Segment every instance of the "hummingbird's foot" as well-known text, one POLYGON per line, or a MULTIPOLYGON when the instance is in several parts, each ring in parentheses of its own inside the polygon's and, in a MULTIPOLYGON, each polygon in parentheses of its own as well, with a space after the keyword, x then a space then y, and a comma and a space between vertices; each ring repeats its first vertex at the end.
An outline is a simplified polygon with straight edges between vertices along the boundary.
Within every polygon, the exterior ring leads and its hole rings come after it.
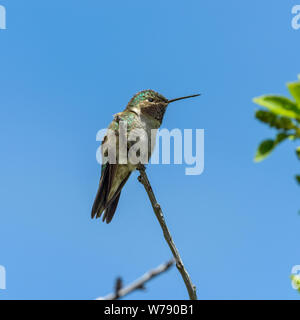
POLYGON ((137 170, 141 171, 145 171, 146 169, 145 165, 141 163, 139 163, 137 167, 137 170))

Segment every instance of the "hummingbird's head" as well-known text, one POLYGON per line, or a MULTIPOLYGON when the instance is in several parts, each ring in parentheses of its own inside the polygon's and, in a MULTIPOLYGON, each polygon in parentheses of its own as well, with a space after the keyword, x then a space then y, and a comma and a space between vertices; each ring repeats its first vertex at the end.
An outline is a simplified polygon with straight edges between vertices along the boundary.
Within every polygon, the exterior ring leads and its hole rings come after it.
POLYGON ((152 90, 144 90, 139 92, 135 95, 133 97, 129 102, 126 109, 136 113, 139 115, 144 115, 155 119, 161 122, 163 118, 166 108, 168 104, 168 99, 156 92, 152 90))
POLYGON ((188 96, 178 98, 170 100, 167 99, 162 95, 154 91, 149 89, 150 90, 144 90, 137 93, 133 97, 129 102, 126 109, 130 111, 134 112, 138 114, 142 114, 153 118, 161 123, 168 104, 178 100, 199 96, 199 94, 188 96))

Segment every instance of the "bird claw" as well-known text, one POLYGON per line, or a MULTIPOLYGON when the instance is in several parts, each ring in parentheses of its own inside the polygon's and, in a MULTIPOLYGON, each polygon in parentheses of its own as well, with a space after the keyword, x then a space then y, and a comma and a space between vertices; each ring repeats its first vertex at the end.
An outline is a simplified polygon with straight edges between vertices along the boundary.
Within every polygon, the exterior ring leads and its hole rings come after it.
POLYGON ((145 171, 146 169, 146 168, 144 164, 139 163, 137 166, 137 170, 142 171, 140 170, 145 171))

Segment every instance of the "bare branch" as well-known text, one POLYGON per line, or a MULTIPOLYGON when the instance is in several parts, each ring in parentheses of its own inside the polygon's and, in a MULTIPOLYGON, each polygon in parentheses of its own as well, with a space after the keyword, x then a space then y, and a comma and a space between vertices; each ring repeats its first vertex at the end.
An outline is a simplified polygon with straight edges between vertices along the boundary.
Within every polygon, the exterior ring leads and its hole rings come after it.
POLYGON ((155 214, 163 231, 164 237, 171 251, 176 262, 177 269, 178 269, 183 279, 189 295, 190 300, 197 300, 196 288, 193 284, 189 275, 185 268, 179 253, 174 243, 165 221, 163 213, 160 206, 157 202, 156 198, 153 191, 146 173, 144 165, 139 165, 138 169, 140 173, 138 179, 143 185, 147 193, 153 208, 155 214))
POLYGON ((115 292, 107 295, 107 296, 98 298, 95 300, 116 300, 127 295, 132 292, 136 290, 144 290, 145 288, 145 284, 150 280, 157 276, 166 271, 174 264, 174 260, 173 259, 163 264, 162 264, 156 268, 147 272, 141 277, 129 285, 123 288, 122 287, 122 280, 121 278, 117 278, 115 286, 115 292))
POLYGON ((115 299, 118 299, 120 297, 119 293, 123 286, 123 282, 121 277, 119 277, 116 279, 115 288, 115 299))

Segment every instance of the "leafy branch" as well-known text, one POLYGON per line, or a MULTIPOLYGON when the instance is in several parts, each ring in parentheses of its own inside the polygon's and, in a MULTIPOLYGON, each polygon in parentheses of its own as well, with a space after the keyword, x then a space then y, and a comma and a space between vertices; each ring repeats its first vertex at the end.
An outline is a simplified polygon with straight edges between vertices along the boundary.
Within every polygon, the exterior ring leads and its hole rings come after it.
MULTIPOLYGON (((299 77, 299 81, 293 82, 287 84, 288 89, 293 99, 277 95, 265 95, 252 99, 255 103, 265 108, 266 110, 261 109, 256 111, 255 116, 258 120, 277 130, 277 133, 274 139, 267 139, 262 141, 258 147, 254 161, 260 162, 270 155, 275 148, 282 142, 288 139, 294 141, 300 138, 300 74, 299 77)), ((300 161, 300 147, 296 147, 296 155, 300 161)), ((300 185, 300 175, 296 175, 296 180, 300 185)))
POLYGON ((291 277, 293 287, 298 290, 299 294, 300 292, 300 279, 299 275, 291 275, 290 279, 291 277))

